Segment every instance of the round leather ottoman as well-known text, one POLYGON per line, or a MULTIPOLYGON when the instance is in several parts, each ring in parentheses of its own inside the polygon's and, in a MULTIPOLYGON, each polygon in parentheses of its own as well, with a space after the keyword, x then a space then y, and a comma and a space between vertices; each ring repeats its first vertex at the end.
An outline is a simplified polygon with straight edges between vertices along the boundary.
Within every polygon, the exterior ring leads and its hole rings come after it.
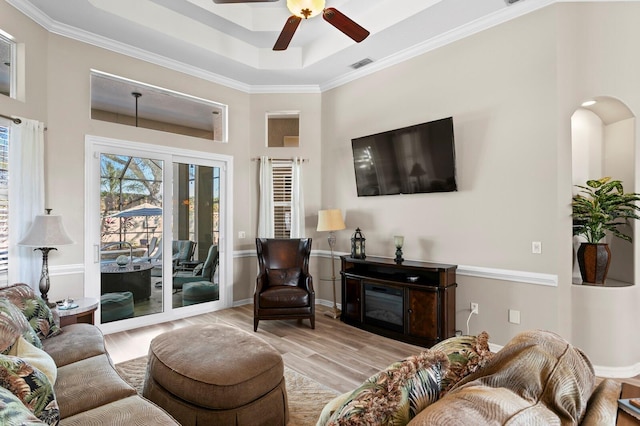
POLYGON ((190 326, 170 331, 155 337, 150 344, 147 371, 142 395, 165 409, 183 426, 198 425, 286 425, 288 421, 288 408, 284 377, 284 366, 281 356, 270 344, 250 333, 222 324, 190 326))
POLYGON ((183 306, 218 300, 219 298, 219 288, 218 284, 207 281, 199 281, 197 282, 188 282, 183 285, 182 294, 182 302, 183 306))
POLYGON ((124 292, 106 293, 102 295, 100 300, 101 310, 101 323, 105 323, 117 320, 134 317, 134 306, 133 293, 128 291, 124 292))

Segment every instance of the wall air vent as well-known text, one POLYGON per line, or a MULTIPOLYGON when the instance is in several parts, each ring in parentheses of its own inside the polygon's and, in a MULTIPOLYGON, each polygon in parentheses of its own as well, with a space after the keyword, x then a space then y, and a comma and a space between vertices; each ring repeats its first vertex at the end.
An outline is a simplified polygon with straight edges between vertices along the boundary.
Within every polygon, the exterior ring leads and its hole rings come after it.
POLYGON ((350 65, 350 67, 354 69, 358 69, 369 64, 373 62, 373 60, 369 58, 366 58, 350 65))

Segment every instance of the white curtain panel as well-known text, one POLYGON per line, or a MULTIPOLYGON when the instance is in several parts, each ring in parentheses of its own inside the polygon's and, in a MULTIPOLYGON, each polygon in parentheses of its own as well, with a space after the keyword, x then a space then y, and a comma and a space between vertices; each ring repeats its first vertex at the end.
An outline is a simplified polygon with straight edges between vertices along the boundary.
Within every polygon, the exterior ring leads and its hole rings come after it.
POLYGON ((292 165, 292 192, 291 223, 290 238, 305 238, 305 214, 303 194, 302 167, 302 159, 295 158, 292 165))
POLYGON ((260 199, 259 206, 258 229, 258 238, 274 238, 274 218, 273 195, 273 174, 271 162, 267 156, 262 156, 260 159, 260 199))
POLYGON ((10 223, 9 236, 9 271, 8 278, 9 284, 21 282, 26 283, 37 290, 42 266, 42 252, 36 252, 30 247, 23 247, 16 245, 26 234, 36 215, 45 213, 44 198, 44 124, 38 121, 21 118, 21 124, 12 123, 10 127, 9 152, 9 218, 10 223))

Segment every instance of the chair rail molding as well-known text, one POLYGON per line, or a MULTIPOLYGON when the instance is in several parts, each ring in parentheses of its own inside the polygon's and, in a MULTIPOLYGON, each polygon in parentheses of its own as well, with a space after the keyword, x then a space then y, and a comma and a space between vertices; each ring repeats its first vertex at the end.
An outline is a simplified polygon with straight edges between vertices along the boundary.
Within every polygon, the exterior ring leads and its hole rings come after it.
POLYGON ((49 267, 49 272, 51 276, 57 276, 79 274, 85 274, 85 269, 84 264, 68 264, 64 265, 57 265, 49 267))
MULTIPOLYGON (((463 265, 458 265, 457 274, 463 276, 491 279, 503 281, 518 282, 537 285, 556 287, 558 286, 558 276, 553 274, 538 273, 534 272, 482 267, 463 265)), ((61 275, 84 274, 84 264, 68 264, 62 265, 50 266, 50 275, 54 276, 61 275)), ((255 249, 250 249, 246 250, 237 250, 233 252, 233 258, 243 258, 256 257, 256 253, 255 249)), ((330 259, 332 253, 328 250, 313 250, 310 256, 315 257, 330 259)), ((349 253, 336 251, 334 254, 337 259, 342 255, 348 255, 349 253)), ((240 306, 245 303, 239 303, 240 306)))

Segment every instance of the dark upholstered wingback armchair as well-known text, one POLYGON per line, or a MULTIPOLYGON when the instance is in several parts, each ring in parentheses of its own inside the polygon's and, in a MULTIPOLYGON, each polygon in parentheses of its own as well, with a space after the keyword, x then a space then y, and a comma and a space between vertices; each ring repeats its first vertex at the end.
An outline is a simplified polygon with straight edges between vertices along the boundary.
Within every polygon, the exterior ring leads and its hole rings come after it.
POLYGON ((311 329, 315 329, 315 295, 312 282, 312 278, 308 270, 312 239, 308 238, 296 239, 268 239, 256 238, 256 244, 259 267, 254 296, 254 331, 257 331, 259 320, 294 319, 310 319, 311 329))

